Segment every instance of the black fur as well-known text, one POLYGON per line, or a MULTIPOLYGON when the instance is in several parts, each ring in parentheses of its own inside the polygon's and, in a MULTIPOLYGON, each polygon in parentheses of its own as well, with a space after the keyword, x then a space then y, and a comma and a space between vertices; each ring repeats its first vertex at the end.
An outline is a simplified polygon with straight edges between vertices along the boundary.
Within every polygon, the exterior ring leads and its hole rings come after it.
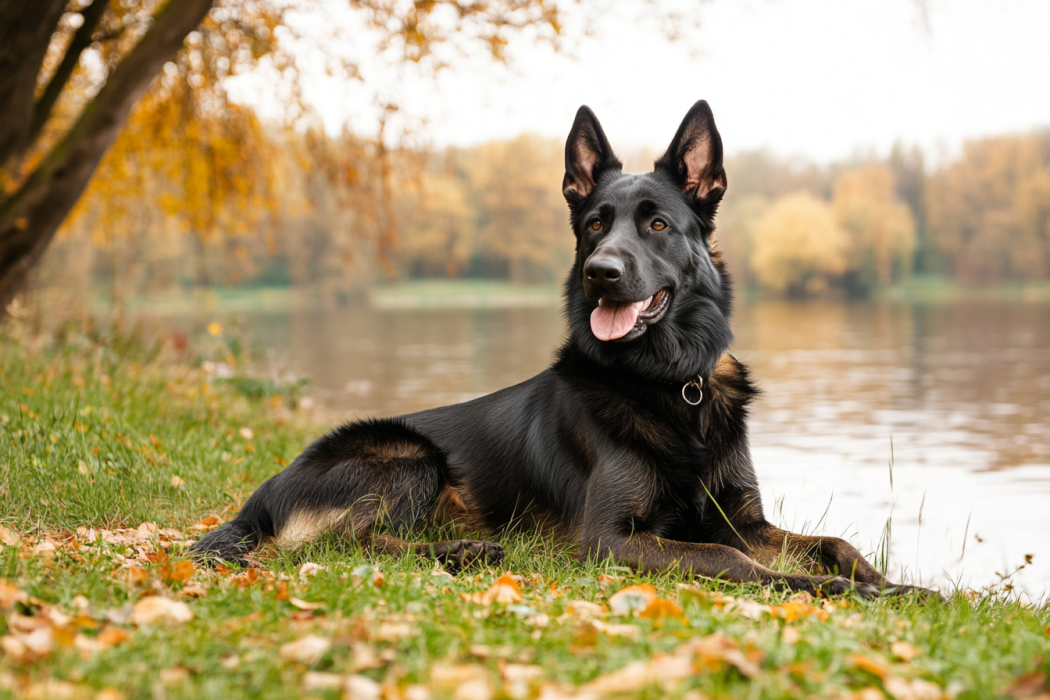
MULTIPOLYGON (((582 106, 567 140, 564 190, 577 243, 575 261, 563 288, 570 336, 550 368, 526 382, 469 402, 390 419, 352 423, 323 436, 254 494, 234 521, 200 539, 194 552, 242 562, 252 549, 268 538, 299 540, 336 527, 367 541, 378 528, 397 531, 440 513, 466 519, 473 528, 494 534, 516 527, 546 527, 578 543, 580 555, 608 556, 640 569, 677 568, 699 574, 814 591, 842 592, 854 586, 871 596, 886 582, 850 544, 836 538, 802 537, 774 528, 764 519, 746 434, 747 407, 756 393, 745 367, 729 354, 731 285, 713 242, 714 217, 726 186, 721 143, 709 106, 699 101, 687 114, 665 154, 648 174, 625 174, 593 112, 582 106), (634 302, 654 298, 627 333, 614 340, 599 340, 589 322, 599 302, 634 302), (785 550, 809 557, 829 575, 782 575, 765 567, 785 550), (683 399, 683 385, 702 381, 703 400, 695 406, 683 399)), ((453 563, 503 557, 498 545, 462 541, 408 544, 387 535, 370 540, 385 552, 413 548, 453 563)))

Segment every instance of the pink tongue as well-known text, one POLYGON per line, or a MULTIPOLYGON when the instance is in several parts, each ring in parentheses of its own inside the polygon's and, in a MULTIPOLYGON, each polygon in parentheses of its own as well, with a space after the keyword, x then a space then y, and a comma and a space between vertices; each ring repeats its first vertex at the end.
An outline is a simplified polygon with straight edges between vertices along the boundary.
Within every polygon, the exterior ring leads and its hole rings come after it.
POLYGON ((639 313, 650 303, 652 298, 646 300, 630 303, 621 303, 609 301, 603 298, 599 300, 599 305, 591 314, 590 321, 593 334, 599 339, 605 341, 621 338, 631 331, 637 321, 639 313))

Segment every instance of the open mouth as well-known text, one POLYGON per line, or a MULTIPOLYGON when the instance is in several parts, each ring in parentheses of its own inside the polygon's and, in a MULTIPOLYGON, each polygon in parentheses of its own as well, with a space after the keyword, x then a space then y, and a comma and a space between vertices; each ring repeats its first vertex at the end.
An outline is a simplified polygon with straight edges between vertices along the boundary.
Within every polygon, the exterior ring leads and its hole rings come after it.
POLYGON ((598 307, 594 309, 590 317, 591 330, 598 339, 605 341, 621 339, 627 336, 637 337, 646 327, 660 321, 669 308, 671 295, 669 289, 661 289, 656 294, 642 301, 626 302, 610 300, 604 297, 600 298, 598 307))

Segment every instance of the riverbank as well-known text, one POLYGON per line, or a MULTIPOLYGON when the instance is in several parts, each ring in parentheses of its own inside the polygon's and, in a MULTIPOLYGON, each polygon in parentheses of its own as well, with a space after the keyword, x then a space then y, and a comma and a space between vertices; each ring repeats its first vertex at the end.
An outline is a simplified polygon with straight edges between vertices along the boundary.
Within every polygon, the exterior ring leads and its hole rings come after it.
POLYGON ((678 576, 640 576, 606 562, 581 563, 563 546, 539 537, 509 536, 501 540, 509 554, 502 568, 451 574, 413 557, 367 558, 356 545, 331 536, 296 553, 263 553, 261 571, 200 570, 183 557, 187 544, 232 515, 259 483, 280 469, 325 427, 289 386, 244 376, 236 339, 219 332, 175 344, 89 326, 68 326, 60 336, 39 337, 14 322, 0 332, 0 612, 0 697, 193 698, 383 697, 388 698, 744 697, 941 698, 1034 697, 1043 692, 1050 663, 1050 607, 1017 602, 1004 582, 992 591, 946 591, 950 601, 819 599, 678 576))

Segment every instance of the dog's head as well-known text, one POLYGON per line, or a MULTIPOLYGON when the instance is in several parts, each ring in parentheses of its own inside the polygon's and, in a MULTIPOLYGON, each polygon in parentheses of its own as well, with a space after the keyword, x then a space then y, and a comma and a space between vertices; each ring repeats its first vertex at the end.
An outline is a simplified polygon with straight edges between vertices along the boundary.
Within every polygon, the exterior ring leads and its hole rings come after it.
POLYGON ((566 284, 567 314, 574 343, 588 356, 608 366, 622 367, 649 377, 675 382, 700 374, 707 376, 733 339, 728 322, 731 300, 729 280, 712 245, 715 212, 727 185, 722 159, 722 143, 708 104, 700 100, 689 110, 665 154, 656 163, 652 173, 625 174, 592 110, 584 106, 578 112, 566 144, 566 169, 563 186, 577 242, 575 263, 566 284))

